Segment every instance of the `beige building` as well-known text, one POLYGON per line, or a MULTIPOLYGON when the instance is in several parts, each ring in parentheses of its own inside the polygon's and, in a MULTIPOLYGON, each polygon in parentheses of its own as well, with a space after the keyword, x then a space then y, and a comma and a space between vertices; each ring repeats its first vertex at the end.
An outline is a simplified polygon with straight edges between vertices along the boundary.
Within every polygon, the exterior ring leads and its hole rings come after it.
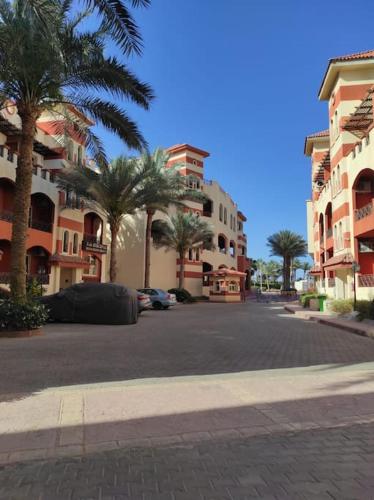
POLYGON ((309 251, 314 260, 314 267, 312 271, 316 279, 317 288, 334 298, 352 298, 355 280, 357 298, 374 299, 374 212, 373 208, 374 190, 374 122, 372 97, 374 90, 374 50, 341 57, 330 60, 319 91, 319 99, 327 102, 329 129, 307 136, 305 143, 305 154, 312 159, 312 199, 307 202, 308 232, 308 243, 309 251))
MULTIPOLYGON (((245 272, 248 277, 250 264, 247 255, 247 241, 243 225, 246 219, 230 196, 214 181, 206 180, 204 176, 204 161, 209 157, 209 153, 187 144, 180 144, 167 149, 170 156, 169 165, 177 165, 181 173, 187 177, 187 185, 194 189, 201 189, 209 199, 205 204, 193 202, 186 202, 186 211, 194 212, 211 223, 214 227, 216 249, 212 251, 197 249, 190 249, 185 261, 185 286, 194 296, 209 295, 209 278, 202 273, 217 269, 221 266, 245 272)), ((118 255, 118 281, 131 287, 138 288, 144 286, 145 261, 145 233, 146 221, 145 214, 139 213, 136 217, 126 217, 120 236, 118 255)), ((151 253, 151 263, 150 286, 166 289, 177 287, 179 274, 179 263, 177 255, 174 251, 167 251, 163 249, 157 249, 152 246, 151 253)), ((167 218, 166 214, 156 213, 153 219, 167 218)), ((173 213, 172 207, 169 214, 173 213)))

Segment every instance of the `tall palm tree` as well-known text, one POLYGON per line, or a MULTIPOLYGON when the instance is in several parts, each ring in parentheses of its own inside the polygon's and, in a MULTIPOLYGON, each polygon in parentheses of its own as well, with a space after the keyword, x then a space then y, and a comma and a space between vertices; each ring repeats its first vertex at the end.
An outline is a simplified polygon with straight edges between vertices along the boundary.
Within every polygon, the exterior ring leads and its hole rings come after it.
POLYGON ((290 271, 292 259, 303 256, 307 253, 307 244, 303 237, 289 230, 282 230, 268 237, 267 244, 271 250, 271 254, 275 256, 279 256, 283 258, 283 267, 282 271, 283 279, 283 289, 287 291, 290 287, 290 271))
POLYGON ((186 177, 179 174, 178 165, 167 168, 167 163, 169 159, 169 155, 162 149, 156 149, 154 154, 144 153, 139 160, 146 170, 152 173, 148 177, 144 187, 148 201, 145 207, 146 215, 145 262, 145 266, 144 287, 150 287, 150 265, 152 222, 156 211, 160 211, 166 213, 170 205, 182 207, 186 198, 190 200, 203 202, 206 198, 201 191, 188 189, 186 186, 186 177))
POLYGON ((152 225, 153 244, 158 248, 164 247, 168 250, 175 250, 178 255, 180 264, 179 269, 179 289, 184 288, 185 260, 186 254, 189 248, 194 248, 202 247, 205 249, 214 249, 213 239, 215 234, 211 225, 194 214, 186 213, 178 211, 176 215, 171 217, 170 221, 160 220, 155 220, 152 225))
POLYGON ((75 129, 76 134, 86 141, 87 146, 101 163, 106 160, 101 142, 82 122, 69 113, 69 107, 73 107, 120 137, 128 146, 139 150, 145 147, 146 143, 136 125, 121 108, 112 102, 113 96, 122 100, 130 100, 147 109, 153 96, 149 86, 141 82, 122 64, 114 57, 107 55, 105 41, 111 31, 103 26, 101 30, 94 32, 83 31, 79 25, 84 15, 72 16, 69 10, 71 1, 17 0, 10 1, 2 0, 0 4, 0 102, 14 102, 21 120, 21 128, 18 139, 18 165, 16 171, 14 213, 12 233, 11 280, 11 293, 14 300, 24 301, 26 297, 26 271, 25 266, 26 244, 32 177, 32 161, 33 145, 37 121, 44 111, 50 111, 60 118, 63 129, 56 130, 56 134, 64 135, 68 127, 75 129), (49 24, 46 30, 44 21, 38 14, 38 9, 30 8, 44 4, 49 6, 49 24))
POLYGON ((66 169, 59 174, 58 183, 61 188, 75 191, 79 195, 85 198, 88 204, 92 204, 95 208, 103 211, 107 219, 111 235, 111 246, 109 275, 111 283, 116 281, 117 269, 116 253, 118 236, 121 224, 125 215, 132 215, 138 210, 143 210, 150 202, 154 192, 148 188, 151 184, 155 185, 154 172, 151 164, 139 162, 136 158, 128 158, 121 156, 114 160, 108 165, 102 165, 99 174, 85 167, 74 166, 70 169, 66 169))

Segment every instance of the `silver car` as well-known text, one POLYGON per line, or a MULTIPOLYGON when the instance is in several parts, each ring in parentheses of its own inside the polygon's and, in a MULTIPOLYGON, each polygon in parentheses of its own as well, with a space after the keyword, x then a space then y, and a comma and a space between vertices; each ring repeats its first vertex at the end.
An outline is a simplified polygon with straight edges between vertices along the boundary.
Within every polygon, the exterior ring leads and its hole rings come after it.
POLYGON ((149 295, 154 309, 167 309, 171 306, 175 306, 177 302, 176 300, 176 296, 165 291, 161 289, 151 288, 145 288, 141 289, 138 289, 138 292, 149 295))

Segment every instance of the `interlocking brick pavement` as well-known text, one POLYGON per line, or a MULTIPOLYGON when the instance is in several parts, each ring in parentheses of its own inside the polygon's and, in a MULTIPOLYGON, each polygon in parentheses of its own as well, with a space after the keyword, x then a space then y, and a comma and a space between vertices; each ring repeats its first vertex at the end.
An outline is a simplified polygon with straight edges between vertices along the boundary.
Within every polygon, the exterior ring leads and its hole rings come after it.
POLYGON ((374 498, 374 444, 373 440, 374 424, 335 428, 272 434, 248 438, 221 439, 173 446, 116 450, 93 454, 78 458, 67 458, 4 466, 0 470, 0 498, 10 500, 52 500, 59 499, 70 500, 168 499, 211 500, 216 499, 239 500, 258 498, 282 500, 336 499, 369 500, 374 498))

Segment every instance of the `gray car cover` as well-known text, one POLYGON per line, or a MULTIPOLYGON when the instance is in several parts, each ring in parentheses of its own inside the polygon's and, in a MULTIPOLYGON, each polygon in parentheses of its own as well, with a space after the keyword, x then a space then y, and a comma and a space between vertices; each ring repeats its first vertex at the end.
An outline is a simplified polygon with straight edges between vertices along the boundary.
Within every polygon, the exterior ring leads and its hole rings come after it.
POLYGON ((51 320, 54 321, 95 324, 133 324, 137 322, 138 314, 137 294, 135 290, 130 289, 118 284, 108 283, 80 283, 72 286, 52 295, 45 296, 40 298, 40 302, 48 308, 51 320))

